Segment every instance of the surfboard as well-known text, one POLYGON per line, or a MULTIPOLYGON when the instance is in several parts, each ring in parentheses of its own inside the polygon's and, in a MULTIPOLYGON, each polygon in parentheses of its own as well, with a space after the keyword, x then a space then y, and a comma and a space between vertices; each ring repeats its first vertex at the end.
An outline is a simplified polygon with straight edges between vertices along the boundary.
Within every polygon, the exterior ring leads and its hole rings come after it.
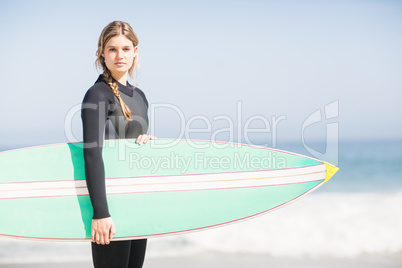
MULTIPOLYGON (((282 207, 295 201, 318 188, 330 179, 338 168, 328 163, 306 156, 270 148, 225 142, 162 139, 152 140, 140 146, 132 138, 131 139, 105 140, 102 153, 105 165, 106 187, 109 210, 116 226, 115 240, 140 239, 198 231, 230 224, 259 216, 282 207)), ((24 148, 0 153, 0 236, 30 239, 66 241, 89 241, 92 216, 92 208, 86 185, 82 143, 64 143, 24 148)))

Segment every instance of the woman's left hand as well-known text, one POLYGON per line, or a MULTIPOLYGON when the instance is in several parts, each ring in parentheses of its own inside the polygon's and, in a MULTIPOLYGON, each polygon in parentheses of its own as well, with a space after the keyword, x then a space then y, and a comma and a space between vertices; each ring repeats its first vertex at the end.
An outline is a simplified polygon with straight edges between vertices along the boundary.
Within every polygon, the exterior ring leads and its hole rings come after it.
POLYGON ((136 140, 136 143, 140 145, 145 143, 149 140, 153 140, 157 138, 156 137, 148 134, 141 134, 143 135, 139 135, 136 140))

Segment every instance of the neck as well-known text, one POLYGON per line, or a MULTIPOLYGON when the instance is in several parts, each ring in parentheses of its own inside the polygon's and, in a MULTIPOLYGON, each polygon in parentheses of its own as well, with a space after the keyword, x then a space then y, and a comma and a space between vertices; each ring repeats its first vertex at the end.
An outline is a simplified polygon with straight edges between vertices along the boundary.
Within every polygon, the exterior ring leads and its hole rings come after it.
POLYGON ((112 77, 121 84, 125 86, 127 85, 127 72, 123 73, 112 73, 112 77))

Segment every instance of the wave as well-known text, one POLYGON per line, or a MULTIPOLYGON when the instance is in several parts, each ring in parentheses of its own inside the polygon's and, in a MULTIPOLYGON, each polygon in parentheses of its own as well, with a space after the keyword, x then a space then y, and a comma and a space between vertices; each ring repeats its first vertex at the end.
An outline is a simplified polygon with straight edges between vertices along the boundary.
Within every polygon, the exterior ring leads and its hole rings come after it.
POLYGON ((153 243, 160 243, 155 249, 154 255, 161 255, 168 249, 169 254, 181 254, 181 252, 174 253, 174 245, 182 247, 189 252, 210 251, 225 253, 262 254, 276 257, 288 257, 292 258, 313 257, 350 258, 369 254, 380 255, 398 254, 402 253, 402 213, 402 192, 390 193, 322 193, 312 194, 286 207, 251 220, 203 232, 188 234, 182 236, 161 238, 153 243))

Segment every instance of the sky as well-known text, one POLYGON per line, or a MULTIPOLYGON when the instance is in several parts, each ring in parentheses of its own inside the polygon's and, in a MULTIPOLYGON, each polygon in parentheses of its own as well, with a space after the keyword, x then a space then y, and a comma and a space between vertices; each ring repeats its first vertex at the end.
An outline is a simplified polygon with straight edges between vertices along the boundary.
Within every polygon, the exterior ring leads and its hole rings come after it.
POLYGON ((0 0, 0 85, 1 113, 0 149, 83 140, 79 108, 85 93, 95 82, 100 72, 94 68, 95 53, 100 32, 112 20, 122 20, 131 24, 139 39, 140 70, 137 79, 137 87, 144 91, 150 104, 150 133, 160 138, 190 138, 248 142, 271 146, 290 141, 345 140, 390 140, 402 138, 401 114, 402 80, 402 2, 385 0, 290 1, 222 1, 18 1, 0 0))

